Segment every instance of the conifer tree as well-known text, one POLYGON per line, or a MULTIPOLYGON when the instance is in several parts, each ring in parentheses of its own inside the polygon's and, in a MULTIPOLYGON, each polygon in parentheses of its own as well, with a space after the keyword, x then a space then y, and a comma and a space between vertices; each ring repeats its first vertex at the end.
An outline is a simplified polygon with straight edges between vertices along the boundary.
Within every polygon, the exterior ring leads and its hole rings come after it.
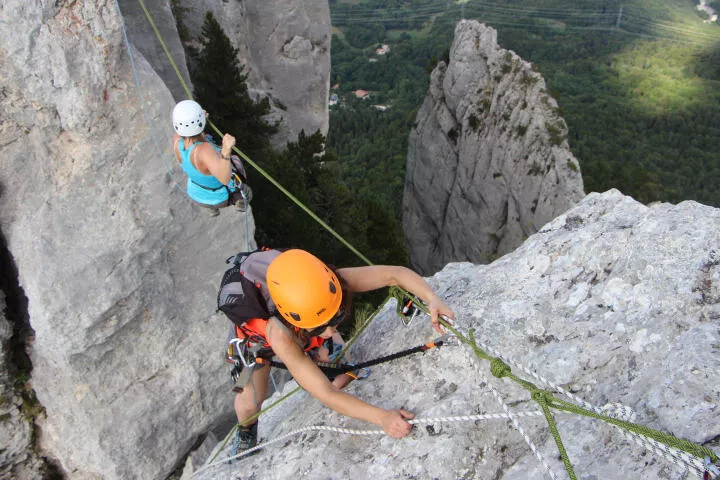
POLYGON ((238 147, 252 158, 269 146, 269 135, 277 131, 276 127, 267 123, 263 117, 270 112, 269 102, 267 98, 255 103, 249 95, 244 70, 237 57, 238 51, 232 44, 211 12, 207 12, 204 22, 200 42, 202 46, 192 73, 195 99, 210 113, 210 119, 221 131, 229 133, 236 137, 238 147))
MULTIPOLYGON (((289 142, 282 154, 276 153, 268 157, 264 163, 265 169, 295 196, 355 247, 377 263, 406 264, 408 256, 403 243, 403 234, 398 222, 386 208, 378 203, 356 198, 341 179, 337 158, 325 150, 325 138, 320 131, 308 136, 301 130, 297 142, 289 142)), ((364 264, 354 254, 297 207, 283 196, 277 194, 275 187, 264 181, 258 181, 254 191, 265 200, 254 206, 256 225, 256 237, 260 244, 290 246, 303 248, 311 251, 330 263, 345 266, 364 264)))

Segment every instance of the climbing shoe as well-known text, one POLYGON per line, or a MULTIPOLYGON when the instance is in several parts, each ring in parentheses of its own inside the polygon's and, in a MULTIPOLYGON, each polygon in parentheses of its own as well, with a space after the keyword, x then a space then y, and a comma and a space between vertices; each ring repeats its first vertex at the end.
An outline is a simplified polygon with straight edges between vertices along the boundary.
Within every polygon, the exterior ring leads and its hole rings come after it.
MULTIPOLYGON (((229 457, 233 457, 241 453, 246 450, 253 448, 257 445, 257 434, 258 422, 256 422, 248 427, 242 427, 238 425, 234 436, 232 448, 228 454, 229 457)), ((249 455, 253 455, 259 451, 255 451, 249 455)))

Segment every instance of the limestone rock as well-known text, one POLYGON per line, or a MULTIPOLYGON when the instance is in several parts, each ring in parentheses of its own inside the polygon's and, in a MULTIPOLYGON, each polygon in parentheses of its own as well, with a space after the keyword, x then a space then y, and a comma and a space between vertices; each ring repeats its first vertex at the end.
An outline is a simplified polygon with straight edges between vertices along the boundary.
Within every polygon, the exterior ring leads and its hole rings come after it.
POLYGON ((181 475, 179 480, 193 480, 193 475, 195 471, 203 465, 203 463, 212 459, 211 455, 218 442, 218 440, 213 433, 209 433, 198 448, 191 452, 186 461, 181 475))
POLYGON ((571 153, 567 141, 567 126, 559 115, 556 102, 548 93, 543 79, 528 62, 498 45, 495 30, 477 22, 463 20, 457 24, 448 66, 442 61, 433 72, 428 94, 417 115, 416 125, 410 133, 403 205, 403 222, 413 266, 424 273, 435 272, 450 261, 487 262, 514 249, 545 223, 566 210, 583 197, 583 185, 578 162, 571 153))
MULTIPOLYGON (((428 281, 455 311, 457 327, 466 334, 473 327, 478 343, 489 353, 496 352, 598 408, 617 401, 635 411, 636 422, 719 450, 717 440, 720 433, 720 328, 720 210, 688 201, 678 205, 660 204, 649 208, 614 190, 591 195, 532 235, 517 250, 486 266, 452 262, 428 281)), ((264 479, 388 478, 499 479, 550 478, 521 436, 507 420, 448 422, 440 420, 418 425, 407 439, 393 440, 385 436, 358 436, 311 430, 265 447, 261 453, 230 466, 220 465, 206 469, 197 480, 220 479, 261 471, 264 479)), ((491 377, 488 361, 478 359, 468 346, 442 348, 374 367, 370 378, 350 384, 350 393, 383 408, 405 407, 423 419, 504 412, 491 386, 514 413, 539 411, 528 392, 510 380, 491 377)), ((578 478, 680 478, 682 470, 674 464, 627 441, 617 428, 593 419, 553 410, 558 428, 578 478)), ((296 394, 269 411, 260 421, 260 438, 273 441, 296 429, 317 425, 370 429, 377 427, 336 414, 305 393, 296 394)), ((388 305, 358 340, 352 350, 355 360, 367 360, 425 343, 435 336, 425 316, 405 328, 394 315, 394 305, 388 305)), ((521 426, 559 479, 567 476, 544 417, 518 418, 521 426)), ((519 368, 513 367, 514 374, 543 386, 519 368)))
POLYGON ((186 17, 186 25, 194 37, 199 37, 205 13, 211 11, 239 52, 240 60, 246 67, 249 88, 259 93, 259 97, 270 97, 272 111, 268 120, 279 121, 279 132, 270 140, 274 147, 282 146, 289 141, 296 141, 301 129, 310 135, 319 129, 326 136, 328 129, 328 94, 329 90, 331 30, 329 4, 325 1, 277 0, 245 0, 241 2, 231 2, 216 0, 193 0, 186 2, 190 12, 186 17))
POLYGON ((28 314, 36 336, 32 349, 33 371, 32 386, 48 416, 40 424, 38 449, 55 459, 68 478, 134 479, 163 478, 175 469, 200 436, 233 411, 222 356, 227 323, 214 315, 216 289, 228 256, 253 246, 254 221, 228 208, 214 219, 184 196, 185 178, 172 158, 170 116, 174 101, 168 89, 140 52, 131 46, 145 104, 140 101, 114 0, 74 1, 39 1, 11 0, 4 2, 0 16, 0 89, 4 93, 0 98, 0 226, 18 270, 19 283, 28 299, 28 314))
MULTIPOLYGON (((176 101, 186 99, 187 95, 172 65, 145 14, 141 4, 138 0, 119 0, 126 28, 130 41, 141 53, 160 77, 168 88, 176 101)), ((179 36, 175 19, 170 4, 170 0, 155 0, 144 2, 173 59, 185 82, 192 92, 192 85, 187 68, 184 49, 179 36)), ((183 2, 177 2, 182 7, 183 2)))
POLYGON ((5 315, 6 305, 4 293, 0 290, 0 367, 0 422, 0 471, 0 478, 13 478, 19 480, 29 480, 42 477, 45 467, 44 462, 33 450, 33 423, 27 417, 23 408, 23 400, 15 388, 15 370, 11 367, 12 356, 10 343, 13 335, 13 327, 5 315))

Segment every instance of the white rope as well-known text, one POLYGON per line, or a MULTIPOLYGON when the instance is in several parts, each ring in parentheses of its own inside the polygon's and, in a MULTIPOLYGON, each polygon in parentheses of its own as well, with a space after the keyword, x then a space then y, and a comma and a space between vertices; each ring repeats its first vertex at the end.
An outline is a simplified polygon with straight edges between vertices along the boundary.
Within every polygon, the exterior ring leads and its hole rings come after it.
POLYGON ((664 458, 668 461, 686 471, 693 470, 701 479, 705 470, 703 461, 685 452, 668 446, 653 439, 650 439, 641 435, 621 429, 624 436, 636 444, 645 448, 656 456, 660 456, 664 458))
MULTIPOLYGON (((502 355, 495 349, 475 339, 478 347, 495 357, 501 358, 505 363, 509 364, 512 368, 517 369, 553 390, 559 392, 584 408, 599 414, 609 416, 623 420, 632 421, 627 418, 634 418, 635 415, 631 408, 618 403, 610 404, 603 407, 598 407, 589 403, 522 365, 510 358, 502 355)), ((610 425, 619 429, 624 436, 635 443, 645 448, 651 452, 684 469, 692 469, 701 476, 705 470, 705 466, 702 460, 688 453, 637 433, 628 431, 618 425, 610 425)))
MULTIPOLYGON (((499 402, 506 414, 510 419, 515 427, 524 439, 533 453, 545 468, 549 475, 554 480, 558 479, 542 455, 517 420, 517 414, 511 413, 509 408, 505 403, 497 390, 488 382, 487 378, 480 374, 481 379, 487 386, 497 401, 499 402)), ((538 412, 543 415, 543 412, 538 412)))
POLYGON ((501 358, 505 363, 509 364, 512 368, 517 369, 530 376, 541 383, 555 391, 561 393, 570 399, 587 409, 599 414, 603 414, 602 409, 587 402, 581 398, 569 392, 560 386, 553 383, 544 377, 517 362, 510 357, 503 356, 495 349, 476 340, 476 345, 483 350, 490 353, 493 357, 501 358))
MULTIPOLYGON (((502 419, 510 420, 553 480, 558 480, 549 465, 520 424, 517 419, 521 417, 544 416, 542 411, 512 413, 497 390, 490 384, 484 376, 480 375, 481 379, 488 387, 495 398, 501 405, 505 413, 412 419, 408 423, 413 424, 476 421, 502 419)), ((627 421, 634 421, 635 413, 631 408, 619 403, 611 403, 601 407, 597 407, 570 393, 510 358, 502 357, 493 348, 476 341, 477 346, 497 357, 548 387, 567 396, 587 409, 599 414, 627 421)), ((613 425, 621 430, 626 438, 680 467, 685 471, 692 469, 701 479, 705 468, 703 460, 676 448, 668 446, 655 440, 613 425)), ((260 449, 299 434, 311 431, 324 431, 357 435, 381 435, 385 432, 381 430, 364 430, 325 426, 310 426, 292 431, 282 436, 251 448, 226 459, 205 465, 192 474, 195 476, 215 466, 230 463, 234 460, 251 454, 260 449)))
MULTIPOLYGON (((296 435, 311 431, 324 431, 354 435, 384 435, 385 431, 378 429, 366 430, 337 427, 319 425, 300 428, 272 440, 267 441, 231 457, 205 465, 192 474, 196 476, 205 471, 215 466, 220 465, 227 464, 235 460, 248 455, 260 449, 279 442, 296 435)), ((513 417, 535 417, 545 415, 540 411, 532 412, 520 412, 513 414, 506 413, 484 414, 413 419, 408 421, 411 425, 438 423, 461 422, 471 422, 488 420, 509 419, 513 419, 513 417)))
MULTIPOLYGON (((681 450, 666 445, 655 440, 624 429, 620 429, 626 439, 651 451, 653 454, 662 456, 673 463, 684 471, 694 470, 697 475, 701 477, 705 470, 704 462, 700 459, 681 450)), ((634 422, 636 415, 634 411, 629 407, 619 403, 609 403, 602 407, 601 414, 625 421, 634 422)))

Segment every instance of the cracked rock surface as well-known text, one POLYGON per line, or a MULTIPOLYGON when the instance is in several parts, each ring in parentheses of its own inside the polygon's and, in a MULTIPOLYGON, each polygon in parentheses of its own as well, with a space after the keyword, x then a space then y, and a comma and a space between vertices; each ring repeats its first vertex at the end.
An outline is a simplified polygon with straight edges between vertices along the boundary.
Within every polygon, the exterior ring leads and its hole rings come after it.
POLYGON ((272 122, 279 121, 279 132, 270 140, 274 146, 282 146, 289 141, 296 141, 301 130, 310 135, 319 129, 326 136, 328 129, 328 102, 330 63, 331 28, 329 4, 323 1, 281 0, 248 0, 238 1, 206 0, 190 0, 182 4, 190 9, 185 22, 195 38, 200 34, 205 11, 211 11, 239 52, 240 60, 246 67, 249 88, 256 97, 269 97, 272 111, 268 119, 272 122))
MULTIPOLYGON (((516 250, 486 266, 452 262, 428 281, 455 311, 457 327, 466 333, 473 328, 476 340, 489 352, 496 352, 598 407, 617 402, 633 410, 636 422, 719 450, 717 441, 720 430, 720 239, 720 210, 691 202, 645 206, 614 190, 589 195, 576 206, 542 227, 516 250)), ((223 465, 204 472, 199 479, 247 478, 249 472, 263 472, 255 478, 366 478, 511 479, 548 478, 544 467, 531 451, 521 434, 506 419, 464 422, 435 421, 417 426, 408 438, 396 441, 384 436, 356 436, 330 432, 308 432, 286 439, 232 466, 223 465)), ((487 361, 478 359, 468 346, 442 348, 374 367, 370 378, 350 384, 349 391, 367 401, 386 408, 406 407, 420 418, 435 419, 442 417, 504 412, 492 388, 515 413, 540 410, 527 391, 508 379, 493 378, 487 361)), ((683 471, 674 464, 633 444, 616 428, 594 419, 553 411, 558 428, 578 478, 679 478, 683 471)), ((372 430, 374 426, 336 414, 302 392, 271 409, 260 421, 260 436, 268 441, 305 426, 326 425, 372 430)), ((425 316, 406 327, 394 316, 395 306, 389 304, 353 346, 354 359, 368 360, 427 342, 435 336, 425 316)), ((544 417, 519 418, 519 423, 559 479, 566 475, 544 417)), ((515 366, 512 371, 521 378, 534 380, 515 366)), ((296 386, 291 381, 284 394, 296 386)))
POLYGON ((570 151, 567 139, 568 129, 555 101, 549 94, 543 77, 517 54, 498 45, 496 31, 477 22, 462 20, 457 25, 448 63, 440 62, 432 73, 429 91, 416 117, 416 125, 410 132, 403 203, 403 220, 412 266, 426 274, 432 274, 451 261, 488 262, 514 249, 544 224, 569 208, 584 196, 579 164, 570 151))

